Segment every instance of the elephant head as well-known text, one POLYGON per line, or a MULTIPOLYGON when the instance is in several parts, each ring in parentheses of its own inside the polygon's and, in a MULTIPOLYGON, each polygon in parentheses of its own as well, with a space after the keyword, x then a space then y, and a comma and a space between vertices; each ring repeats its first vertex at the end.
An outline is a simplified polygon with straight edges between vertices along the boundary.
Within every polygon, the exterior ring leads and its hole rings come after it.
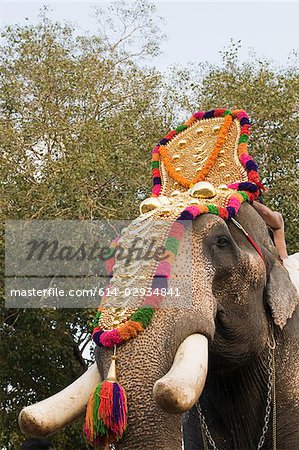
MULTIPOLYGON (((153 320, 148 327, 135 338, 122 343, 117 352, 118 379, 128 395, 128 426, 124 439, 114 445, 120 449, 142 449, 177 450, 182 448, 182 414, 186 413, 184 421, 184 448, 190 450, 202 448, 199 417, 195 409, 199 397, 206 416, 206 423, 213 435, 217 446, 223 450, 256 448, 262 430, 267 397, 268 350, 273 328, 277 345, 277 356, 280 363, 275 383, 278 403, 278 417, 284 417, 289 409, 298 405, 299 380, 298 311, 294 313, 298 304, 298 296, 269 237, 265 224, 249 203, 243 203, 238 211, 237 220, 251 236, 251 242, 243 231, 221 214, 203 214, 193 218, 191 231, 183 236, 175 262, 177 273, 189 271, 191 282, 189 293, 192 302, 186 307, 156 308, 153 320), (286 384, 294 373, 291 388, 286 384), (183 258, 186 254, 190 255, 189 262, 183 258), (287 370, 282 370, 282 363, 287 365, 287 370)), ((94 388, 97 376, 94 366, 84 379, 48 400, 24 409, 21 413, 20 424, 24 431, 34 435, 45 434, 56 431, 79 416, 86 406, 88 393, 94 388), (64 405, 58 414, 54 411, 58 401, 64 405)), ((107 377, 113 350, 99 346, 96 352, 97 367, 102 381, 107 377)), ((292 436, 286 446, 284 440, 278 442, 289 450, 295 448, 298 418, 298 408, 290 421, 290 429, 281 427, 281 439, 292 436), (290 430, 295 430, 296 436, 290 430)), ((201 195, 216 197, 216 193, 201 185, 201 195)), ((226 201, 227 192, 217 192, 220 203, 226 201)), ((158 210, 172 212, 159 199, 158 210)), ((187 219, 194 211, 191 206, 187 212, 182 218, 187 219)), ((149 210, 144 221, 152 221, 153 215, 149 210)), ((184 203, 191 199, 181 192, 184 203)), ((199 197, 193 187, 190 194, 199 197)), ((208 212, 215 212, 213 208, 205 207, 208 212)), ((233 214, 228 206, 226 214, 233 214)), ((152 207, 153 202, 145 205, 152 207)), ((184 301, 184 291, 181 296, 184 301)))

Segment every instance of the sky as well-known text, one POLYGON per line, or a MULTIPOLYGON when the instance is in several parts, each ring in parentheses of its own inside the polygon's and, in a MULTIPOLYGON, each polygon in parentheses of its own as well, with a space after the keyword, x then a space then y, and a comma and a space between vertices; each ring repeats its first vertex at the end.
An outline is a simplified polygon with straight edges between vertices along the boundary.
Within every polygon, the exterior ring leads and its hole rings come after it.
MULTIPOLYGON (((241 60, 246 60, 253 49, 260 57, 270 59, 278 66, 286 66, 290 53, 298 47, 299 37, 298 29, 299 3, 293 2, 205 2, 196 1, 192 2, 168 2, 155 2, 157 6, 157 13, 165 18, 164 32, 168 35, 167 41, 162 44, 163 54, 155 59, 152 63, 163 70, 172 64, 186 64, 190 61, 208 61, 212 63, 220 62, 221 58, 219 52, 229 45, 231 38, 235 41, 241 40, 242 47, 240 53, 241 60)), ((96 21, 92 18, 93 6, 98 2, 45 2, 52 7, 51 17, 57 20, 65 20, 74 22, 81 31, 87 31, 91 32, 96 30, 96 21)), ((0 1, 0 26, 16 23, 33 23, 37 21, 38 11, 44 2, 6 2, 0 1)))

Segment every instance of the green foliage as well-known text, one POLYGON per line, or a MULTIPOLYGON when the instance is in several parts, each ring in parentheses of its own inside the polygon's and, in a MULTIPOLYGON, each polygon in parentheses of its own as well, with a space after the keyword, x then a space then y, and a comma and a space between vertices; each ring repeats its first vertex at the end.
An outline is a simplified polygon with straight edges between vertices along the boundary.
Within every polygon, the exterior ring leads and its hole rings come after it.
MULTIPOLYGON (((33 403, 57 392, 75 380, 86 368, 86 362, 82 357, 82 344, 86 339, 86 314, 82 314, 79 310, 75 312, 71 310, 46 310, 42 311, 36 310, 2 310, 3 318, 2 332, 6 338, 2 339, 1 352, 1 376, 2 382, 1 403, 6 412, 1 417, 1 441, 15 450, 25 438, 18 432, 17 417, 22 406, 33 403)), ((54 439, 62 449, 72 448, 69 443, 79 444, 74 448, 80 448, 80 423, 54 437, 54 439), (76 429, 76 436, 72 435, 76 429)))
POLYGON ((0 51, 1 89, 0 99, 2 106, 0 124, 3 174, 6 190, 4 214, 12 218, 64 218, 97 219, 105 217, 114 218, 130 218, 135 214, 138 201, 137 191, 147 192, 149 173, 147 169, 152 144, 161 134, 165 125, 158 108, 161 77, 156 71, 141 69, 122 49, 118 50, 116 43, 111 50, 103 36, 75 37, 73 28, 51 23, 44 19, 38 26, 10 27, 4 32, 6 42, 0 51))
MULTIPOLYGON (((159 109, 159 93, 162 83, 161 75, 153 69, 141 68, 136 61, 136 55, 153 56, 157 54, 160 35, 153 18, 154 6, 141 2, 129 7, 125 4, 109 6, 105 13, 97 15, 102 19, 96 36, 77 36, 72 26, 50 22, 43 13, 39 25, 7 27, 2 34, 3 43, 0 49, 0 130, 2 197, 1 209, 5 219, 130 219, 137 215, 140 199, 149 194, 150 180, 150 150, 169 125, 159 109), (107 22, 110 26, 115 23, 115 34, 107 35, 105 29, 107 22)), ((88 327, 95 311, 81 310, 6 310, 1 306, 3 344, 1 348, 1 399, 4 409, 0 421, 0 440, 9 448, 17 449, 25 438, 18 429, 17 418, 21 408, 51 395, 65 387, 82 373, 90 362, 82 357, 84 349, 90 347, 88 327)), ((53 442, 62 450, 82 448, 80 421, 53 437, 53 442)))

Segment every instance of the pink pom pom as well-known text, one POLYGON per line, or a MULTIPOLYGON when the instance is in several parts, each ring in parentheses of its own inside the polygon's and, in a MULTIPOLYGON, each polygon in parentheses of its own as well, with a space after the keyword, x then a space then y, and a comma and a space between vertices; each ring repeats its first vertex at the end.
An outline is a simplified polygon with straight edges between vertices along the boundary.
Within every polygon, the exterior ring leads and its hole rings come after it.
POLYGON ((174 222, 169 233, 169 237, 170 236, 177 238, 179 240, 183 237, 184 233, 184 225, 178 222, 174 222))
POLYGON ((235 198, 231 198, 228 203, 228 206, 231 207, 236 208, 234 209, 238 210, 241 204, 240 200, 239 200, 235 198))
POLYGON ((109 331, 104 331, 100 337, 100 343, 104 346, 110 348, 114 347, 114 345, 121 345, 123 342, 123 340, 120 335, 118 331, 119 330, 113 330, 109 331))
POLYGON ((155 195, 159 195, 161 190, 161 185, 155 185, 152 190, 152 194, 155 195))
POLYGON ((193 216, 194 218, 198 216, 200 213, 199 209, 195 206, 189 206, 184 210, 190 212, 193 216))
POLYGON ((159 153, 159 148, 160 148, 158 144, 153 150, 152 153, 153 154, 159 153))
POLYGON ((110 259, 106 260, 105 265, 107 275, 111 275, 113 271, 113 269, 115 262, 115 258, 108 258, 110 259))
POLYGON ((237 119, 240 121, 242 118, 249 118, 248 114, 244 111, 242 109, 238 115, 237 119))
POLYGON ((254 159, 250 156, 251 155, 246 154, 242 154, 240 157, 240 162, 244 165, 249 161, 254 159))
POLYGON ((161 261, 158 266, 156 271, 156 275, 157 277, 162 276, 168 278, 170 277, 171 270, 171 266, 169 262, 167 261, 161 261))
POLYGON ((238 189, 239 187, 239 183, 232 183, 227 185, 229 189, 238 189))
POLYGON ((200 112, 196 112, 193 114, 193 118, 194 116, 197 120, 201 120, 204 116, 205 112, 201 111, 200 112))
POLYGON ((241 135, 245 135, 250 136, 250 132, 249 128, 242 127, 244 128, 241 129, 241 135))

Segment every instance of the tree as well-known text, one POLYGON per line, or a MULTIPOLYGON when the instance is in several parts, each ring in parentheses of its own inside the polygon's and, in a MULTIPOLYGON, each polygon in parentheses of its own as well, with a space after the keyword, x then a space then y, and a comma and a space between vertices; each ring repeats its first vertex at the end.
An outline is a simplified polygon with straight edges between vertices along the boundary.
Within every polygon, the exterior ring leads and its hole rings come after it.
MULTIPOLYGON (((132 6, 116 3, 100 14, 99 32, 93 36, 77 36, 73 27, 48 21, 47 11, 42 13, 40 21, 36 26, 8 26, 2 33, 3 44, 0 49, 0 136, 2 191, 2 211, 5 219, 130 219, 137 215, 139 202, 150 190, 150 150, 168 125, 166 115, 162 116, 159 106, 159 98, 162 82, 161 76, 156 70, 142 68, 136 58, 157 55, 160 37, 153 5, 139 1, 132 6), (114 33, 106 33, 105 23, 114 33)), ((80 375, 90 362, 83 357, 83 351, 90 345, 88 324, 95 312, 90 310, 30 309, 7 310, 1 306, 3 343, 1 349, 1 400, 4 408, 0 420, 1 440, 7 448, 17 448, 24 439, 18 428, 17 417, 21 407, 49 396, 66 386, 80 375)), ((64 449, 82 448, 81 422, 52 437, 57 446, 64 449)))

